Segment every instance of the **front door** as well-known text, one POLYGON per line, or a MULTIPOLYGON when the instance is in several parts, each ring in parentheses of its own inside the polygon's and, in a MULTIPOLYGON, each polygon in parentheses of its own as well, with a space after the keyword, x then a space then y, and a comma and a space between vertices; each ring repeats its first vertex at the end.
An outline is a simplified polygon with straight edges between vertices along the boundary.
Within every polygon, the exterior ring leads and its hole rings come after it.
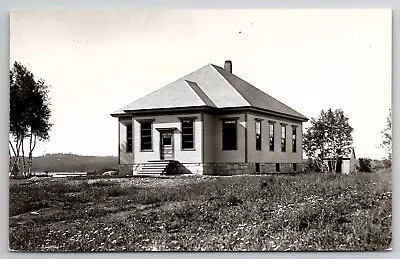
POLYGON ((171 132, 161 132, 160 135, 161 133, 160 143, 161 147, 160 149, 161 153, 160 158, 161 156, 161 160, 173 160, 174 158, 174 152, 173 137, 173 133, 171 132))

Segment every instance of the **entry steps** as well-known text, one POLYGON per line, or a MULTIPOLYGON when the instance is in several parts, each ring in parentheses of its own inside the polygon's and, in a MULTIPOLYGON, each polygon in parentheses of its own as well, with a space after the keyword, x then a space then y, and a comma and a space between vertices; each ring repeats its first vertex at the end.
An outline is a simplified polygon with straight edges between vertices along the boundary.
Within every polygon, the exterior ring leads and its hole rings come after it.
POLYGON ((171 160, 150 160, 142 167, 138 173, 138 175, 162 175, 166 173, 168 165, 171 163, 171 160))

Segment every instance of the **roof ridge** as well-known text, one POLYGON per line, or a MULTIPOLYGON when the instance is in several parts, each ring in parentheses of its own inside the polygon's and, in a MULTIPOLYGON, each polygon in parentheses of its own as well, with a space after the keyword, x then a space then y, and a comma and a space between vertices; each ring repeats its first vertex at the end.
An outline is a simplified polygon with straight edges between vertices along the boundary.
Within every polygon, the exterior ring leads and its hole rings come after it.
POLYGON ((216 71, 219 76, 223 78, 223 80, 231 86, 241 98, 245 99, 243 100, 249 105, 247 106, 251 106, 251 105, 247 99, 230 83, 215 67, 217 67, 222 69, 224 69, 220 67, 212 64, 210 62, 210 66, 216 71))
POLYGON ((200 69, 205 67, 209 65, 206 65, 196 70, 191 72, 184 76, 180 77, 180 78, 173 81, 164 85, 161 87, 149 93, 122 107, 116 111, 114 113, 125 110, 134 103, 142 99, 148 97, 146 96, 152 95, 152 94, 162 90, 162 88, 163 88, 181 80, 185 80, 184 78, 195 72, 200 69))
POLYGON ((211 106, 216 108, 217 107, 215 104, 207 95, 200 87, 196 82, 190 80, 184 79, 184 80, 189 86, 196 94, 207 106, 211 106), (192 85, 193 84, 195 85, 192 85))

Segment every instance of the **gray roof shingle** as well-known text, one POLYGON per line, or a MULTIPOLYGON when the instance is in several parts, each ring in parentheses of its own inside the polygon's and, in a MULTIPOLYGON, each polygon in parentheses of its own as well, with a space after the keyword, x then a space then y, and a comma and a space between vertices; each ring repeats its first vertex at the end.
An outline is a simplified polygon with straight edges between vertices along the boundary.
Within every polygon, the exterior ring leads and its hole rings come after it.
POLYGON ((143 97, 111 114, 117 116, 130 111, 158 109, 173 108, 198 107, 226 108, 249 107, 259 108, 263 110, 290 116, 306 121, 306 117, 238 77, 226 70, 213 64, 209 64, 143 97))

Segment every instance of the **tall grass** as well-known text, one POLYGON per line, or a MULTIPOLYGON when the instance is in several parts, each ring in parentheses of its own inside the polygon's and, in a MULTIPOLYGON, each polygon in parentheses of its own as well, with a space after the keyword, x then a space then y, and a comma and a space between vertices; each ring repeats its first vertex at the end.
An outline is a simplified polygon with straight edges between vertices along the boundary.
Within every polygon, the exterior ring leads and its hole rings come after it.
POLYGON ((17 250, 92 251, 192 250, 223 251, 255 250, 260 251, 369 250, 382 250, 391 246, 391 171, 377 173, 348 175, 319 174, 256 176, 215 177, 178 177, 171 179, 150 178, 145 181, 139 178, 90 181, 89 179, 56 181, 44 180, 34 184, 25 184, 21 181, 12 181, 10 187, 10 247, 17 250), (36 210, 38 215, 27 213, 36 210))

